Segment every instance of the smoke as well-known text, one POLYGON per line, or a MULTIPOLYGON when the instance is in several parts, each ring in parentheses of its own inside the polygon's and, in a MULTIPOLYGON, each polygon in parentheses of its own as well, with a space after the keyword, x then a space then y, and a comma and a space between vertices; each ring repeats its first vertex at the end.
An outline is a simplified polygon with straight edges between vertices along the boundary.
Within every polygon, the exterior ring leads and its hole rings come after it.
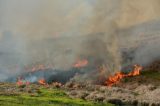
POLYGON ((93 59, 94 57, 94 65, 104 65, 107 67, 106 74, 110 74, 115 72, 116 71, 121 69, 121 58, 119 50, 118 34, 118 26, 116 20, 118 20, 120 13, 119 9, 121 8, 121 2, 116 0, 102 0, 99 2, 100 1, 95 2, 95 3, 91 17, 90 21, 87 23, 90 25, 90 29, 91 35, 86 38, 87 39, 88 39, 87 43, 84 45, 87 45, 87 51, 83 53, 88 54, 88 56, 92 56, 93 59))
MULTIPOLYGON (((105 65, 107 68, 107 74, 113 73, 117 70, 120 70, 123 65, 122 63, 123 59, 121 55, 122 48, 129 48, 134 47, 136 43, 134 39, 139 39, 141 42, 141 37, 137 34, 145 32, 149 29, 142 28, 147 26, 142 23, 154 22, 154 20, 159 20, 159 1, 157 0, 152 1, 148 0, 131 1, 125 0, 103 0, 99 1, 95 0, 66 0, 68 1, 60 0, 20 0, 6 0, 4 1, 0 0, 0 33, 1 37, 0 48, 0 81, 5 79, 13 75, 17 74, 22 73, 25 66, 30 66, 38 64, 53 65, 57 69, 67 70, 67 69, 71 68, 75 61, 82 58, 94 58, 89 62, 93 65, 105 65), (141 25, 140 29, 132 28, 132 26, 138 26, 141 25)), ((157 44, 157 48, 154 44, 150 44, 143 46, 138 46, 138 49, 134 49, 133 58, 128 64, 133 63, 146 64, 158 57, 159 51, 160 51, 157 44), (153 51, 156 49, 156 53, 146 51, 153 51)), ((146 24, 149 26, 151 24, 146 24)))

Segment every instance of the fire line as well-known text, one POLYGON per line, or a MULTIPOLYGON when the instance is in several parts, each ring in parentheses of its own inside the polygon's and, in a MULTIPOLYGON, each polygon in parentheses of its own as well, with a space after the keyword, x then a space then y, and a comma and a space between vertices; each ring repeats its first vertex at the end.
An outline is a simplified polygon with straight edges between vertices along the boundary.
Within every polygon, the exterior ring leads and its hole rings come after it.
POLYGON ((138 65, 134 65, 134 67, 133 71, 129 72, 131 73, 125 74, 123 72, 119 72, 115 73, 115 75, 114 76, 110 76, 105 82, 105 85, 110 86, 111 86, 117 83, 122 79, 126 77, 131 77, 140 75, 140 71, 142 70, 142 67, 138 65))

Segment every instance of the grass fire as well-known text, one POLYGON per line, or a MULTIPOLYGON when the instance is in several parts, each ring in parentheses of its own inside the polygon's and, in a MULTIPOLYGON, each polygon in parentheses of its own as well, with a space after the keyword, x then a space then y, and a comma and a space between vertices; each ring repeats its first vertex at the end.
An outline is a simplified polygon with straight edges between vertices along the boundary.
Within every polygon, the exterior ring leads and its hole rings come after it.
POLYGON ((133 0, 33 0, 0 0, 0 106, 160 106, 160 12, 159 14, 160 4, 159 0, 141 0, 137 1, 133 0))
POLYGON ((142 70, 142 67, 137 65, 134 65, 134 70, 130 72, 127 74, 121 73, 123 72, 118 72, 113 76, 109 76, 108 81, 107 79, 106 83, 107 86, 111 86, 116 83, 117 83, 122 79, 126 77, 131 77, 135 76, 140 75, 140 71, 142 70))

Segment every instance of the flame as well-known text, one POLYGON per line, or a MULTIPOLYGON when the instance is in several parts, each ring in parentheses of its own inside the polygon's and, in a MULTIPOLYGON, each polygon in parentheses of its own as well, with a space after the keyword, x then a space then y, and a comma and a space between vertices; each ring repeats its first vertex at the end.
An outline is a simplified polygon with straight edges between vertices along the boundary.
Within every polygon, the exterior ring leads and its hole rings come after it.
POLYGON ((46 85, 46 82, 44 78, 43 78, 39 80, 38 79, 38 83, 42 85, 46 85))
POLYGON ((140 75, 140 71, 142 70, 142 67, 137 65, 134 65, 134 70, 129 73, 128 76, 135 76, 140 75))
POLYGON ((122 79, 126 77, 131 77, 135 76, 140 75, 140 71, 142 70, 142 67, 138 65, 134 65, 134 70, 127 74, 125 74, 121 72, 117 72, 114 76, 110 76, 106 81, 105 83, 107 86, 111 86, 117 83, 122 79))
POLYGON ((26 85, 26 86, 30 85, 30 82, 28 81, 23 80, 21 77, 18 77, 18 79, 16 83, 18 86, 26 85))
POLYGON ((18 80, 16 83, 19 87, 20 86, 24 85, 24 83, 19 77, 18 80))
POLYGON ((76 62, 73 66, 73 67, 78 68, 84 67, 88 65, 88 60, 84 59, 82 60, 80 60, 76 62))

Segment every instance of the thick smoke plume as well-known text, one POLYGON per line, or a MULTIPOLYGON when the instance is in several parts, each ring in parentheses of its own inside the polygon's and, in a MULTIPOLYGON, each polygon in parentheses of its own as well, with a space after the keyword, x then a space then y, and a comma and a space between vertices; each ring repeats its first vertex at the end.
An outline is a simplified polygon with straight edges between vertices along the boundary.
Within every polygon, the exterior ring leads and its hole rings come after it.
POLYGON ((153 37, 160 38, 158 30, 160 29, 159 20, 160 15, 159 10, 159 0, 141 0, 137 1, 133 0, 132 1, 124 0, 53 0, 13 0, 7 0, 3 1, 1 0, 0 3, 0 41, 0 81, 4 80, 13 75, 24 72, 24 68, 38 64, 53 65, 57 69, 69 69, 77 60, 87 58, 91 65, 105 65, 107 68, 107 74, 111 74, 120 69, 127 64, 140 63, 138 64, 145 65, 159 57, 160 51, 159 47, 160 43, 155 44, 153 43, 148 43, 153 37), (122 56, 125 51, 127 55, 122 56), (147 45, 143 44, 147 41, 147 45), (131 56, 131 60, 127 58, 131 56))

